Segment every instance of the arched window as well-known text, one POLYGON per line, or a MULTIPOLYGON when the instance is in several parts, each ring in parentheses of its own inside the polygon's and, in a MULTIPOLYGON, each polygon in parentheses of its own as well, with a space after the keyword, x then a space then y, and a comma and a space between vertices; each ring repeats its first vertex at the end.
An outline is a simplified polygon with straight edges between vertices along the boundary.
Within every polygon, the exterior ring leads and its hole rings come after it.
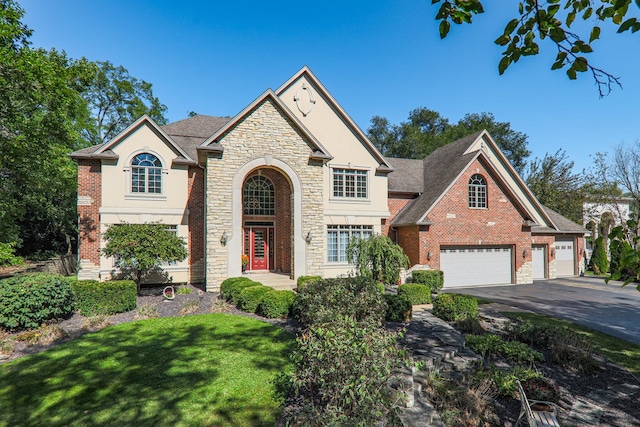
POLYGON ((131 188, 132 193, 162 194, 162 163, 157 157, 149 153, 143 153, 135 156, 131 163, 131 171, 132 175, 131 188))
POLYGON ((469 208, 487 208, 487 186, 486 181, 482 175, 478 174, 474 174, 469 181, 469 208))
POLYGON ((274 185, 270 180, 260 175, 250 177, 244 184, 243 199, 244 215, 275 215, 275 208, 274 185))

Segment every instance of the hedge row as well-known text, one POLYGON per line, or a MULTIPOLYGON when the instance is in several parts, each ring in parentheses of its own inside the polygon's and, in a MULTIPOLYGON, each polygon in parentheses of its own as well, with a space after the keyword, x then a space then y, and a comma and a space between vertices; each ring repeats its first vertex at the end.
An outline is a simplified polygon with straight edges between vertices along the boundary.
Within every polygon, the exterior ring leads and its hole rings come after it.
POLYGON ((113 314, 120 313, 132 310, 137 307, 137 288, 135 282, 130 280, 112 281, 101 282, 93 280, 87 280, 85 281, 78 281, 72 284, 72 289, 76 299, 76 305, 83 315, 88 316, 99 314, 113 314))
POLYGON ((68 315, 74 311, 74 301, 71 284, 74 279, 55 274, 37 273, 31 273, 12 277, 0 281, 0 328, 11 329, 36 328, 46 321, 68 315))
POLYGON ((244 277, 228 278, 221 284, 220 291, 220 296, 230 303, 236 305, 241 310, 248 312, 260 314, 268 318, 280 318, 287 317, 290 313, 295 296, 294 291, 284 290, 276 290, 244 277))

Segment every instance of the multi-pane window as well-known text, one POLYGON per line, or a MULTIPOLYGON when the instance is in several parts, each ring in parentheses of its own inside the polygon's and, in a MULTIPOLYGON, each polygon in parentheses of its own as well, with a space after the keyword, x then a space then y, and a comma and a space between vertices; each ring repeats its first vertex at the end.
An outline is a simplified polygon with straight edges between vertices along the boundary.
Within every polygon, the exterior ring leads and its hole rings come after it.
POLYGON ((368 197, 367 184, 367 171, 363 170, 347 169, 341 169, 335 168, 333 171, 333 197, 361 198, 364 199, 368 197))
POLYGON ((479 174, 474 174, 469 181, 469 208, 487 208, 487 186, 485 178, 479 174))
POLYGON ((162 165, 159 159, 155 156, 149 153, 143 153, 136 156, 133 160, 131 164, 132 181, 131 188, 132 193, 162 194, 162 165))
POLYGON ((374 227, 365 225, 329 225, 328 228, 327 238, 328 258, 328 262, 347 262, 346 249, 350 239, 357 237, 359 238, 366 239, 372 235, 374 227))
POLYGON ((250 177, 244 184, 243 199, 244 215, 275 215, 275 193, 273 183, 268 179, 260 175, 250 177))

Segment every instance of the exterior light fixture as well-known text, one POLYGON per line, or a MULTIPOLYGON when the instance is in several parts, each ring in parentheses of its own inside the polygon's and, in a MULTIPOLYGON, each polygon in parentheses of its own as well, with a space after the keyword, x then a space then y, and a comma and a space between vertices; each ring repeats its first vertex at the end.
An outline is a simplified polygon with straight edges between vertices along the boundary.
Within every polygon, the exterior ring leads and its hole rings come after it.
POLYGON ((305 240, 307 244, 311 243, 312 239, 311 232, 309 231, 306 236, 305 239, 305 240))
POLYGON ((526 258, 528 254, 528 250, 526 249, 524 249, 523 252, 523 258, 526 258))
POLYGON ((221 246, 226 246, 228 240, 228 236, 225 230, 221 236, 220 241, 220 243, 223 245, 221 246))
POLYGON ((432 256, 432 254, 429 250, 429 252, 427 252, 427 260, 431 260, 432 256))

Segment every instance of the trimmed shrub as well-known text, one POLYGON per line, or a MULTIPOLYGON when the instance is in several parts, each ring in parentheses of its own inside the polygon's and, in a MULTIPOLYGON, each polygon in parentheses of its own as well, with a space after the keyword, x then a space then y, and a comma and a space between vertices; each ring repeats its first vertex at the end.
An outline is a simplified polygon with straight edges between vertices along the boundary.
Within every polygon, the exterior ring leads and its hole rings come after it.
POLYGON ((62 317, 74 312, 74 300, 71 285, 71 279, 57 274, 37 273, 16 276, 8 279, 0 280, 0 324, 0 328, 12 329, 25 328, 35 328, 48 320, 62 317))
POLYGON ((604 274, 608 272, 609 268, 609 263, 607 257, 607 253, 602 235, 595 240, 594 248, 589 262, 589 267, 593 270, 595 274, 604 274))
POLYGON ((422 284, 406 284, 398 287, 398 295, 407 297, 406 298, 410 301, 412 305, 424 304, 428 304, 432 302, 431 293, 431 288, 422 284))
POLYGON ((120 313, 132 310, 137 307, 137 288, 135 282, 131 280, 110 281, 102 282, 91 280, 85 281, 78 281, 72 284, 72 288, 76 301, 77 306, 85 316, 106 315, 120 313))
POLYGON ((227 279, 221 284, 220 289, 220 296, 231 304, 236 305, 241 291, 245 288, 258 285, 262 285, 261 284, 250 279, 243 277, 238 277, 236 278, 231 278, 227 279))
POLYGON ((412 316, 412 303, 403 295, 385 294, 384 297, 386 303, 385 320, 389 322, 406 322, 411 320, 412 316))
POLYGON ((243 277, 234 277, 232 278, 228 278, 221 283, 220 288, 220 297, 223 299, 228 300, 229 296, 229 291, 234 288, 236 284, 241 282, 250 281, 250 279, 243 277))
POLYGON ((271 289, 262 296, 262 300, 258 308, 258 313, 267 318, 283 318, 288 316, 290 312, 296 295, 293 291, 287 290, 275 290, 271 289))
POLYGON ((238 301, 237 305, 240 310, 251 313, 255 313, 256 312, 264 294, 273 288, 271 288, 260 284, 244 288, 239 292, 238 301))
POLYGON ((499 336, 491 334, 484 334, 482 335, 467 335, 465 340, 469 348, 485 357, 490 354, 501 354, 513 362, 522 364, 526 362, 531 363, 535 361, 544 361, 543 355, 537 351, 534 350, 526 344, 518 341, 505 341, 499 336))
POLYGON ((303 289, 306 285, 312 282, 314 282, 322 280, 322 276, 300 276, 297 280, 297 290, 299 291, 303 289))
POLYGON ((412 272, 412 283, 427 285, 431 288, 432 293, 436 293, 440 291, 443 287, 444 281, 444 276, 443 271, 439 270, 416 270, 412 272))
POLYGON ((370 322, 381 325, 385 311, 383 296, 373 280, 360 276, 352 277, 322 280, 308 283, 297 295, 294 308, 296 317, 302 322, 308 325, 332 322, 339 318, 352 317, 357 321, 370 322))
POLYGON ((466 295, 445 293, 447 294, 439 294, 433 301, 433 314, 438 317, 446 321, 457 321, 469 317, 475 318, 479 316, 478 307, 478 303, 476 299, 466 295))

